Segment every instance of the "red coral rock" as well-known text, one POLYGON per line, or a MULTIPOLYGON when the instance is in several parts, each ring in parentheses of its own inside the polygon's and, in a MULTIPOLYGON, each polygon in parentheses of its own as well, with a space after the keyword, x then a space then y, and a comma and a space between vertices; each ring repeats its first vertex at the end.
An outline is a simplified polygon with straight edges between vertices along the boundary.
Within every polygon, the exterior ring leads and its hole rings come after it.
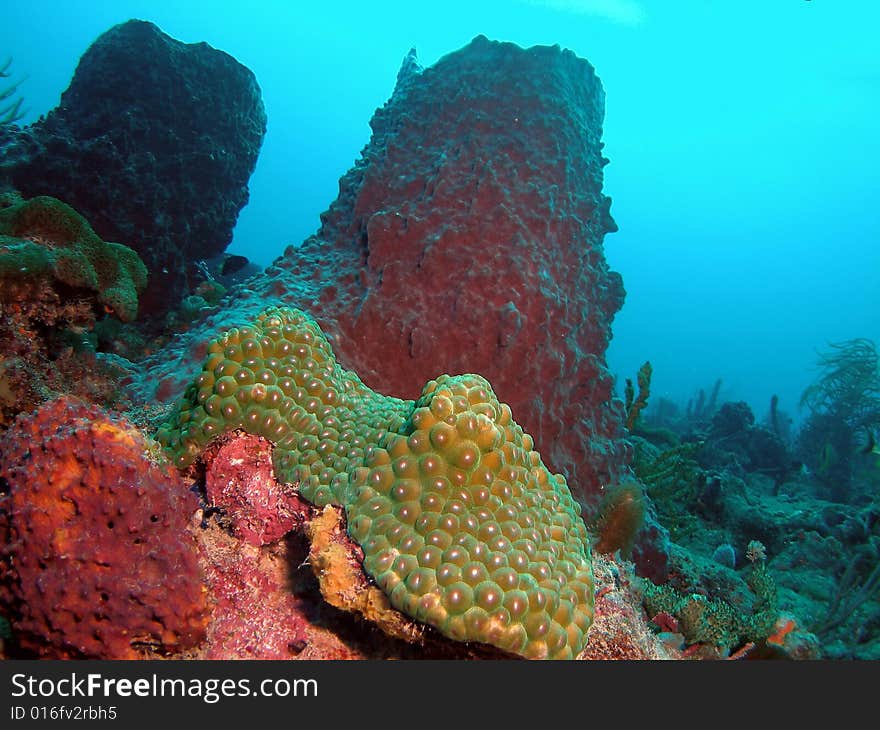
POLYGON ((208 629, 208 636, 199 658, 215 660, 248 659, 290 659, 315 643, 312 639, 302 603, 292 592, 288 583, 288 567, 283 558, 250 545, 244 544, 219 529, 209 529, 202 534, 206 557, 205 573, 215 604, 214 617, 208 629))
POLYGON ((656 614, 650 621, 659 628, 661 632, 679 633, 681 629, 679 619, 664 611, 663 611, 656 614))
POLYGON ((252 545, 259 546, 274 542, 295 527, 302 524, 311 511, 309 505, 298 497, 294 488, 279 483, 274 477, 272 462, 272 444, 257 436, 243 434, 235 436, 207 455, 206 488, 209 504, 221 508, 230 520, 235 534, 252 545))
POLYGON ((680 653, 663 641, 663 637, 653 633, 642 610, 637 585, 633 580, 632 565, 626 562, 618 562, 608 556, 593 554, 593 566, 597 589, 594 621, 589 630, 587 646, 578 658, 596 660, 651 660, 680 658, 680 653))
POLYGON ((332 343, 340 360, 369 386, 402 398, 418 398, 422 384, 437 373, 478 373, 487 378, 535 441, 550 470, 564 472, 576 497, 585 503, 618 475, 625 457, 619 437, 622 413, 612 406, 613 380, 604 361, 612 319, 625 298, 621 277, 609 269, 603 253, 603 236, 616 229, 602 188, 604 159, 601 140, 605 93, 590 63, 558 47, 525 48, 480 37, 421 73, 403 73, 392 97, 371 119, 372 137, 356 165, 340 181, 340 196, 322 216, 322 228, 299 247, 288 249, 269 271, 291 283, 283 300, 312 309, 324 331, 339 338, 332 343))
MULTIPOLYGON (((403 74, 391 99, 372 117, 372 138, 353 168, 341 178, 339 196, 322 216, 322 228, 299 246, 290 246, 265 274, 254 278, 188 341, 205 341, 220 328, 241 324, 272 302, 312 311, 342 364, 374 389, 402 398, 418 398, 423 384, 438 373, 478 373, 490 381, 500 400, 508 404, 552 471, 564 473, 576 499, 591 506, 602 486, 620 480, 627 456, 622 434, 623 408, 612 396, 613 380, 605 362, 611 322, 625 295, 620 276, 609 269, 603 253, 603 235, 615 229, 603 187, 601 130, 605 95, 590 63, 556 47, 521 48, 480 37, 423 72, 403 74)), ((181 392, 192 373, 192 360, 181 343, 174 343, 149 361, 150 382, 132 386, 144 399, 155 399, 154 381, 177 376, 181 392)))
POLYGON ((64 397, 47 403, 32 415, 20 415, 7 433, 0 457, 0 474, 10 489, 0 514, 0 536, 8 538, 5 558, 0 564, 0 604, 11 621, 20 648, 46 658, 134 659, 148 650, 169 653, 194 647, 203 639, 207 617, 206 598, 195 553, 195 541, 187 529, 188 518, 197 505, 173 470, 150 459, 151 444, 129 423, 75 399, 64 397))

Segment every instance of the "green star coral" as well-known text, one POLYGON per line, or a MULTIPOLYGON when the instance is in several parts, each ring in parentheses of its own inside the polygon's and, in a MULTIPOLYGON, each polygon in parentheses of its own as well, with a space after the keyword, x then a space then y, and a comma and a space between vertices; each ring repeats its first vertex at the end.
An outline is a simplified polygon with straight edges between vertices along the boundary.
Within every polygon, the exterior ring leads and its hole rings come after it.
POLYGON ((138 307, 138 295, 146 288, 148 271, 137 253, 128 247, 118 243, 103 241, 80 214, 66 203, 48 196, 39 196, 25 201, 15 194, 6 193, 0 200, 0 281, 4 286, 45 280, 77 289, 90 290, 98 301, 126 323, 136 318, 138 307))
POLYGON ((274 444, 273 463, 277 480, 299 485, 300 495, 317 505, 336 504, 345 507, 350 537, 364 549, 364 569, 385 592, 394 608, 456 640, 487 643, 530 658, 572 658, 584 648, 593 613, 593 584, 588 534, 563 476, 549 473, 529 436, 513 420, 508 406, 499 402, 488 382, 478 375, 442 376, 428 382, 416 402, 379 395, 337 364, 331 348, 314 319, 298 310, 273 307, 263 312, 252 326, 233 329, 211 343, 203 370, 185 394, 174 419, 160 428, 157 438, 180 468, 187 468, 216 437, 236 429, 263 436, 274 444))

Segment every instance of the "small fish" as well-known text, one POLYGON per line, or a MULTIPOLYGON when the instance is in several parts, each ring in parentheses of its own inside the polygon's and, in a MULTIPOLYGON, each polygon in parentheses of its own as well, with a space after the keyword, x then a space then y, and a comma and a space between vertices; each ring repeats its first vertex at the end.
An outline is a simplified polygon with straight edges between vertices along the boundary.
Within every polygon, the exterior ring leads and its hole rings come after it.
POLYGON ((195 265, 203 279, 207 281, 217 281, 227 287, 244 280, 261 269, 254 264, 246 257, 241 255, 224 253, 210 259, 197 261, 195 265))
POLYGON ((250 263, 249 259, 245 256, 232 254, 227 254, 224 259, 220 268, 220 275, 225 276, 236 273, 250 263))
POLYGON ((825 474, 834 466, 837 461, 837 456, 836 451, 830 442, 826 442, 820 452, 816 472, 820 474, 825 474))
POLYGON ((858 453, 867 455, 871 454, 880 456, 880 447, 877 442, 876 435, 873 429, 866 427, 857 438, 858 444, 858 453))

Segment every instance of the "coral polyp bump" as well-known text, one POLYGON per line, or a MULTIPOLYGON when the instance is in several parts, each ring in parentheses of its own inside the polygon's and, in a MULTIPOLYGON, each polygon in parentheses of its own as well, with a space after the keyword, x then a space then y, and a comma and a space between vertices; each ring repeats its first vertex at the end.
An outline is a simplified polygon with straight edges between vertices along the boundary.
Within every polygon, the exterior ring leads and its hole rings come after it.
MULTIPOLYGON (((0 201, 0 281, 4 288, 2 299, 7 299, 15 289, 24 286, 28 296, 33 296, 33 281, 48 281, 53 286, 66 286, 77 292, 91 292, 97 301, 126 323, 135 319, 138 309, 138 297, 147 285, 147 269, 137 253, 126 245, 103 241, 80 214, 66 203, 48 196, 39 196, 26 201, 16 194, 6 193, 0 201)), ((70 299, 70 292, 62 292, 62 300, 70 299)))
POLYGON ((486 643, 529 658, 572 658, 584 648, 593 613, 593 580, 587 531, 564 477, 549 472, 529 436, 516 424, 507 405, 499 402, 489 383, 479 375, 440 376, 426 384, 418 401, 407 401, 374 392, 336 362, 331 347, 313 318, 300 310, 272 307, 261 314, 252 326, 232 329, 210 344, 203 370, 187 391, 172 421, 161 427, 157 437, 180 468, 188 467, 217 436, 236 430, 263 436, 274 444, 273 461, 277 480, 299 485, 300 494, 316 505, 336 504, 345 507, 350 537, 364 550, 364 568, 398 610, 456 640, 486 643))
POLYGON ((67 395, 44 404, 36 413, 20 415, 5 435, 0 457, 0 478, 9 489, 0 509, 0 541, 6 538, 5 554, 0 561, 0 605, 11 618, 16 639, 21 648, 45 658, 135 659, 145 651, 171 654, 196 647, 205 636, 209 607, 198 564, 196 542, 186 525, 197 504, 173 469, 150 458, 151 444, 130 422, 67 395))

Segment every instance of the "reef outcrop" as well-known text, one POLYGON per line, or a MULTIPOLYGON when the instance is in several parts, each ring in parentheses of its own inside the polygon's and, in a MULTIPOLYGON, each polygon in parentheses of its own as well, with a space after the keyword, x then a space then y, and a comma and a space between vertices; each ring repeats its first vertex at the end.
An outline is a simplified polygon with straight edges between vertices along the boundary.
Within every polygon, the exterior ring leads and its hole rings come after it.
POLYGON ((27 197, 50 195, 63 199, 86 217, 102 239, 122 242, 134 249, 148 266, 149 284, 140 304, 143 313, 158 313, 173 305, 187 289, 195 261, 221 254, 229 244, 238 215, 248 199, 248 180, 255 166, 266 127, 266 117, 259 87, 253 73, 227 54, 204 43, 185 44, 166 35, 152 23, 133 19, 105 31, 85 52, 58 107, 27 128, 6 133, 0 177, 27 197))
MULTIPOLYGON (((418 401, 406 401, 376 393, 339 365, 326 339, 312 318, 299 310, 270 308, 251 325, 231 329, 210 343, 203 370, 187 390, 174 417, 159 430, 157 437, 177 466, 187 468, 216 440, 237 430, 263 437, 273 444, 274 478, 315 506, 339 505, 345 508, 348 534, 363 549, 363 567, 397 610, 455 640, 485 643, 530 658, 574 658, 584 647, 593 612, 593 587, 588 534, 563 476, 549 473, 531 439, 513 420, 508 406, 499 402, 487 381, 478 375, 440 376, 426 384, 418 401)), ((262 491, 241 490, 234 502, 256 507, 267 498, 262 491)))
POLYGON ((11 301, 36 302, 50 295, 44 294, 48 289, 56 300, 65 304, 88 297, 123 321, 131 321, 137 316, 138 296, 147 286, 146 267, 138 255, 130 248, 119 243, 105 242, 96 235, 87 221, 67 204, 48 196, 41 196, 25 201, 8 193, 0 197, 0 281, 3 285, 2 303, 7 304, 11 301))
POLYGON ((612 319, 625 298, 620 276, 608 268, 603 251, 603 235, 616 229, 602 188, 604 159, 601 140, 605 93, 590 63, 557 46, 523 49, 511 43, 492 42, 482 36, 423 71, 408 55, 392 98, 372 117, 373 136, 352 169, 341 178, 339 197, 322 216, 322 228, 300 246, 288 248, 262 278, 252 279, 231 308, 211 319, 186 342, 176 342, 177 355, 165 352, 154 361, 161 388, 148 394, 167 400, 182 389, 200 341, 275 302, 312 311, 341 361, 372 387, 405 398, 418 398, 422 385, 437 373, 480 372, 536 440, 550 469, 564 473, 577 500, 589 504, 602 486, 620 479, 626 457, 620 436, 623 413, 612 397, 612 378, 604 361, 612 319))
POLYGON ((609 270, 602 249, 604 235, 617 229, 609 213, 610 199, 602 193, 604 90, 590 63, 556 46, 525 49, 481 37, 422 71, 408 63, 390 100, 371 119, 372 137, 355 166, 340 181, 340 195, 323 216, 321 229, 297 248, 289 248, 275 264, 313 282, 309 288, 319 304, 310 307, 326 330, 336 335, 337 355, 367 383, 403 397, 417 398, 422 384, 435 372, 477 372, 486 377, 540 445, 551 468, 565 472, 576 493, 590 494, 616 474, 621 454, 616 438, 619 420, 611 407, 612 380, 604 361, 612 317, 624 302, 621 276, 609 270))
POLYGON ((139 297, 146 285, 146 267, 134 251, 122 244, 102 241, 83 217, 66 203, 45 195, 24 201, 15 191, 0 192, 0 429, 18 413, 27 411, 59 394, 74 394, 109 405, 118 402, 116 384, 120 372, 109 360, 99 359, 94 349, 100 333, 110 332, 135 318, 139 307, 139 297))

